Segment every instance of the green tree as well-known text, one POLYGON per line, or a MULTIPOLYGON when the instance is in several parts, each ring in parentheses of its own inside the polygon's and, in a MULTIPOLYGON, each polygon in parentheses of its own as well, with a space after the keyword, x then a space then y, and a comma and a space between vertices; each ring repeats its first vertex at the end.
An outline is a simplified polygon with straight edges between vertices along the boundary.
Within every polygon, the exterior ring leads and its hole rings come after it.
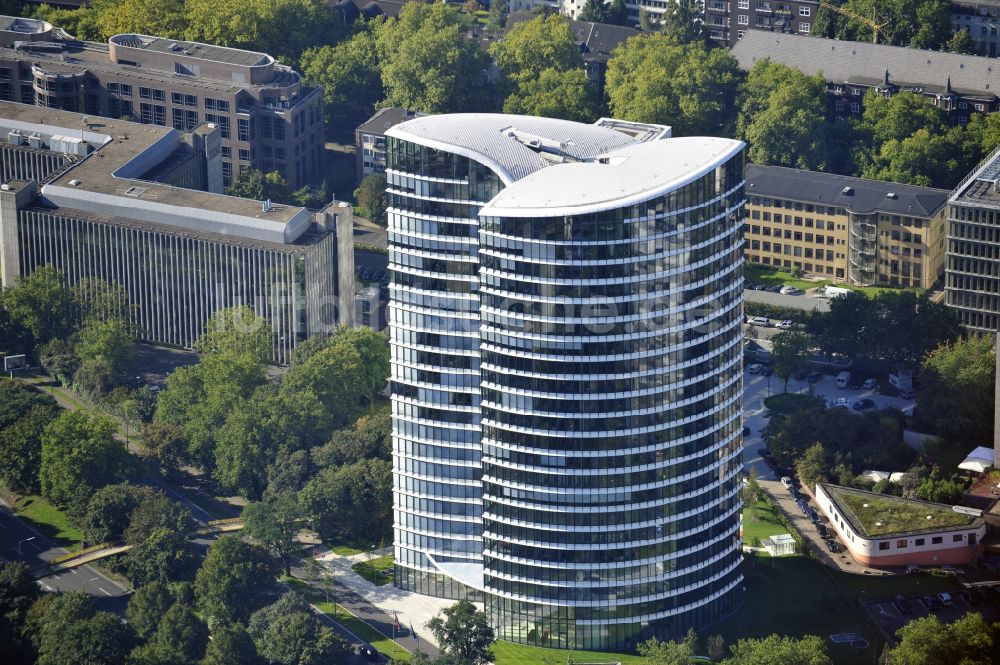
POLYGON ((933 467, 930 476, 916 487, 914 494, 916 498, 931 502, 955 505, 959 503, 966 489, 967 484, 954 476, 950 478, 941 478, 937 467, 933 467))
POLYGON ((253 640, 259 654, 270 662, 282 665, 320 665, 331 662, 343 662, 350 652, 350 646, 327 627, 320 624, 313 615, 310 607, 298 594, 291 592, 285 594, 276 602, 255 612, 248 624, 247 631, 253 640))
POLYGON ((384 96, 373 31, 367 27, 337 45, 310 48, 303 53, 301 61, 302 73, 308 83, 323 86, 325 106, 329 115, 334 108, 340 113, 359 118, 368 118, 374 111, 375 107, 384 96))
POLYGON ((33 662, 35 656, 31 638, 31 633, 27 618, 29 611, 41 592, 28 567, 22 562, 6 562, 0 562, 0 661, 8 663, 33 662))
POLYGON ((0 381, 0 430, 7 428, 28 414, 36 407, 55 408, 57 404, 52 397, 29 384, 18 381, 0 381))
POLYGON ((929 353, 922 365, 918 407, 915 414, 919 422, 932 431, 951 439, 970 443, 989 439, 992 435, 994 412, 993 398, 995 386, 995 352, 993 340, 986 336, 976 336, 946 344, 929 353))
POLYGON ((917 28, 908 45, 913 48, 939 50, 947 45, 953 33, 953 29, 951 17, 949 10, 949 3, 945 0, 925 0, 917 6, 916 12, 917 28))
POLYGON ((122 443, 114 439, 115 425, 111 420, 102 416, 91 416, 79 411, 66 411, 47 426, 42 435, 41 462, 39 476, 43 496, 60 506, 67 507, 78 513, 85 508, 87 498, 101 487, 135 477, 138 472, 137 463, 122 443))
POLYGON ((727 134, 732 123, 734 110, 731 101, 735 96, 740 75, 736 61, 723 49, 709 49, 702 43, 681 45, 663 34, 642 34, 631 38, 616 48, 609 59, 605 87, 611 115, 633 121, 670 124, 676 135, 712 135, 727 134))
POLYGON ((183 0, 119 0, 99 8, 96 20, 103 39, 107 39, 116 34, 128 33, 154 35, 169 39, 178 39, 183 37, 185 25, 184 6, 183 0))
POLYGON ((246 534, 277 555, 283 564, 286 575, 291 575, 291 558, 299 548, 294 539, 300 529, 298 521, 301 513, 296 496, 293 492, 286 492, 268 501, 255 502, 247 505, 242 513, 246 534))
POLYGON ((96 491, 89 499, 86 510, 80 522, 86 541, 92 544, 119 541, 128 527, 132 514, 139 502, 143 493, 153 493, 149 488, 135 486, 126 482, 104 486, 96 491))
POLYGON ((508 0, 491 0, 490 7, 485 26, 490 33, 495 37, 499 36, 503 32, 506 27, 509 13, 509 4, 508 0))
POLYGON ((188 540, 188 534, 167 529, 158 529, 136 544, 125 555, 117 568, 136 586, 146 585, 157 581, 187 581, 192 579, 197 568, 197 561, 188 540))
POLYGON ((427 113, 437 113, 482 110, 485 93, 484 74, 487 64, 485 55, 476 41, 466 39, 470 18, 447 4, 406 3, 398 17, 375 23, 375 41, 378 60, 381 64, 381 77, 386 92, 385 105, 407 108, 427 113))
POLYGON ((165 530, 172 533, 187 534, 193 526, 193 520, 190 510, 184 506, 172 500, 162 493, 148 488, 143 488, 137 492, 138 502, 129 517, 128 525, 123 533, 124 541, 129 544, 139 544, 160 530, 165 530))
POLYGON ((195 342, 195 351, 204 354, 229 354, 239 356, 248 356, 260 360, 269 357, 272 344, 272 332, 265 318, 260 317, 247 305, 219 310, 213 314, 206 326, 206 332, 195 342))
POLYGON ((240 624, 222 626, 212 631, 212 637, 201 665, 244 665, 258 662, 258 655, 252 640, 240 624))
POLYGON ((375 414, 362 416, 349 428, 336 430, 327 444, 313 451, 313 457, 317 465, 323 467, 331 466, 338 467, 355 463, 364 459, 391 459, 391 414, 386 411, 375 414))
POLYGON ((607 10, 604 4, 603 0, 586 0, 583 8, 578 15, 576 20, 590 22, 601 23, 605 22, 607 10))
POLYGON ((701 3, 696 0, 669 0, 665 10, 661 15, 659 19, 661 31, 682 45, 700 41, 705 39, 702 26, 703 20, 703 12, 701 3))
POLYGON ((171 663, 194 663, 199 661, 205 652, 208 641, 208 630, 204 622, 185 604, 178 603, 171 606, 163 615, 150 641, 140 649, 156 654, 155 661, 171 663))
POLYGON ((945 49, 950 52, 973 55, 977 53, 975 42, 971 37, 968 29, 962 29, 954 32, 953 36, 944 44, 945 49))
POLYGON ((1000 623, 988 623, 979 612, 971 612, 953 623, 943 623, 934 615, 912 620, 896 632, 900 643, 889 652, 889 662, 910 665, 930 665, 947 664, 969 665, 994 662, 1000 642, 1000 623))
POLYGON ((731 657, 721 661, 721 665, 770 665, 774 663, 782 663, 782 665, 832 665, 832 661, 826 653, 825 645, 822 638, 810 635, 799 639, 785 636, 773 635, 760 639, 741 639, 731 646, 731 657))
POLYGON ((57 597, 47 605, 39 622, 38 649, 38 665, 64 665, 68 663, 83 665, 100 665, 123 662, 132 646, 133 638, 128 629, 117 616, 108 612, 97 612, 92 600, 80 592, 73 592, 57 597))
POLYGON ((195 595, 198 607, 207 621, 231 622, 247 620, 254 611, 267 604, 268 598, 275 588, 276 569, 272 558, 263 548, 245 543, 233 536, 224 536, 213 543, 195 579, 195 595))
POLYGON ((73 343, 71 339, 54 339, 39 347, 38 354, 40 363, 44 370, 59 382, 65 385, 72 383, 74 377, 80 366, 80 361, 73 343))
POLYGON ((505 113, 550 117, 587 123, 593 122, 599 114, 594 87, 583 69, 558 70, 550 68, 542 71, 538 77, 530 79, 521 83, 518 90, 507 97, 503 107, 505 113))
POLYGON ((706 640, 706 651, 709 657, 714 661, 721 660, 725 654, 725 640, 720 634, 712 634, 706 640))
POLYGON ((828 471, 830 467, 826 452, 822 444, 817 442, 805 450, 801 458, 796 462, 795 467, 797 475, 802 482, 812 488, 819 482, 829 482, 828 471))
POLYGON ((382 174, 370 174, 363 178, 354 192, 354 196, 357 203, 358 212, 375 224, 385 227, 388 223, 387 219, 388 199, 386 192, 386 177, 382 174))
POLYGON ((182 428, 176 425, 156 422, 143 424, 141 437, 144 444, 143 454, 146 459, 154 464, 159 473, 167 477, 171 476, 178 471, 184 452, 185 445, 182 428))
POLYGON ((324 469, 306 485, 301 494, 301 499, 304 511, 311 519, 315 527, 322 533, 341 532, 350 540, 377 542, 391 533, 392 515, 392 490, 391 463, 383 459, 365 460, 339 468, 329 467, 324 469))
POLYGON ((509 92, 515 92, 523 83, 539 78, 544 70, 553 69, 560 71, 583 68, 582 56, 571 31, 569 21, 564 17, 555 15, 537 17, 514 25, 501 41, 494 42, 490 47, 490 53, 507 84, 509 92))
POLYGON ((26 350, 31 351, 53 339, 69 337, 74 327, 76 306, 72 294, 63 284, 64 276, 54 268, 42 265, 27 277, 20 278, 16 285, 4 291, 3 298, 3 305, 14 325, 28 334, 30 342, 26 350))
POLYGON ((33 406, 24 416, 9 425, 0 428, 0 484, 13 491, 24 494, 35 494, 40 491, 39 470, 41 460, 42 436, 46 427, 58 416, 58 409, 53 406, 33 406))
POLYGON ((444 609, 428 622, 427 626, 434 635, 443 651, 465 663, 473 665, 485 665, 492 660, 491 646, 495 640, 495 634, 485 613, 480 611, 467 599, 462 599, 457 603, 444 609))
POLYGON ((689 665, 696 654, 697 646, 697 634, 690 628, 684 640, 678 642, 672 641, 661 641, 654 637, 640 644, 637 649, 640 656, 644 657, 646 665, 689 665))
POLYGON ((104 359, 109 364, 115 384, 120 382, 131 367, 135 337, 129 323, 121 319, 112 318, 107 320, 91 319, 86 321, 80 330, 75 352, 84 362, 94 358, 104 359))
POLYGON ((804 333, 792 331, 784 331, 775 336, 772 340, 772 355, 774 371, 776 375, 784 381, 784 392, 787 392, 788 379, 797 371, 805 367, 811 345, 811 338, 804 333))
POLYGON ((827 131, 822 81, 817 77, 800 76, 797 83, 782 83, 770 94, 767 105, 747 122, 743 137, 749 144, 748 157, 756 163, 814 170, 825 170, 829 160, 826 135, 827 131))
POLYGON ((161 581, 157 581, 137 588, 129 600, 125 616, 130 626, 141 639, 147 639, 155 632, 160 620, 166 612, 174 603, 174 599, 166 583, 161 581))
POLYGON ((282 382, 281 391, 287 394, 310 392, 318 398, 325 411, 321 429, 328 431, 353 421, 359 413, 362 405, 361 398, 365 396, 358 388, 367 388, 361 355, 350 344, 334 344, 323 349, 302 363, 291 366, 282 382))

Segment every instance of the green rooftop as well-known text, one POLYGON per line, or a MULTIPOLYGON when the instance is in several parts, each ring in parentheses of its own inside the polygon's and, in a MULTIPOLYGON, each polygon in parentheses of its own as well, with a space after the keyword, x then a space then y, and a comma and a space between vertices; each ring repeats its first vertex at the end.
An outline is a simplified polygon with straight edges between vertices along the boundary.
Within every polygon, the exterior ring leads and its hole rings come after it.
POLYGON ((879 494, 838 486, 824 484, 823 488, 839 506, 844 516, 865 535, 875 537, 898 534, 977 526, 982 519, 953 511, 951 506, 879 494))

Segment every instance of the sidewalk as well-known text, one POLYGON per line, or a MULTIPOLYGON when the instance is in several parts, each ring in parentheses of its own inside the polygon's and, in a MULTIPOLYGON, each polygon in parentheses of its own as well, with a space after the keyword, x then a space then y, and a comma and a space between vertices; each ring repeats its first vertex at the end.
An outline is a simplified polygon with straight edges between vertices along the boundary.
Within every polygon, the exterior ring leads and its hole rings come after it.
MULTIPOLYGON (((840 543, 842 551, 836 554, 831 553, 810 519, 799 510, 789 491, 782 486, 780 482, 773 480, 758 479, 759 484, 789 520, 794 529, 801 534, 814 557, 829 567, 842 572, 865 575, 877 576, 894 575, 892 571, 868 567, 858 563, 851 557, 843 543, 840 543)), ((809 493, 803 491, 803 496, 808 497, 816 510, 815 502, 809 493)))

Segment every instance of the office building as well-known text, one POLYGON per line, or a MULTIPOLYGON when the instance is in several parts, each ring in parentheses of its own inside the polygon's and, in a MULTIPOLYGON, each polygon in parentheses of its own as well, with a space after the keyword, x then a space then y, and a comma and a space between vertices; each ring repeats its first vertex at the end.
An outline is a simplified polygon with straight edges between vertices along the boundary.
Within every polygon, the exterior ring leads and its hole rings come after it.
POLYGON ((861 565, 879 567, 966 565, 975 561, 981 551, 986 525, 979 510, 909 499, 823 483, 816 485, 816 502, 852 557, 861 565))
POLYGON ((841 120, 862 114, 864 96, 870 89, 885 97, 906 91, 921 95, 944 112, 954 124, 965 124, 974 113, 993 113, 999 108, 997 94, 1000 89, 1000 65, 994 58, 892 46, 750 30, 730 49, 741 69, 748 70, 759 60, 765 59, 797 69, 809 76, 821 73, 826 82, 830 117, 841 120))
POLYGON ((105 44, 78 41, 52 25, 39 20, 0 16, 0 101, 11 101, 114 119, 125 119, 187 131, 205 122, 220 127, 223 183, 228 187, 244 168, 281 172, 293 189, 320 181, 324 158, 322 89, 304 86, 298 73, 262 53, 142 35, 116 34, 105 44))
POLYGON ((134 307, 133 321, 144 340, 190 348, 203 331, 213 312, 245 304, 272 323, 275 362, 287 363, 295 346, 311 335, 325 334, 338 324, 353 325, 354 269, 351 207, 337 202, 319 212, 222 195, 220 129, 215 125, 201 125, 191 132, 118 120, 106 120, 50 109, 0 101, 0 151, 4 164, 19 165, 0 193, 0 276, 6 288, 45 264, 60 270, 71 285, 90 277, 122 285, 134 307))
POLYGON ((948 202, 948 215, 945 288, 947 304, 954 308, 961 321, 970 331, 993 334, 1000 331, 1000 234, 997 230, 1000 226, 1000 147, 990 155, 953 190, 948 202))
POLYGON ((408 590, 443 597, 482 600, 500 639, 555 648, 604 649, 626 647, 651 636, 678 637, 690 627, 704 628, 731 612, 740 602, 741 349, 744 143, 714 137, 662 138, 669 130, 624 132, 629 123, 605 120, 604 126, 513 115, 468 114, 422 117, 394 126, 387 132, 396 584, 408 590))
POLYGON ((944 269, 947 191, 937 189, 781 167, 748 165, 746 172, 748 212, 746 258, 748 262, 792 271, 798 269, 807 274, 861 286, 880 284, 905 287, 930 288, 942 277, 944 269))
POLYGON ((820 4, 817 0, 704 0, 704 28, 710 40, 720 46, 732 47, 751 30, 772 32, 770 33, 810 35, 820 4))

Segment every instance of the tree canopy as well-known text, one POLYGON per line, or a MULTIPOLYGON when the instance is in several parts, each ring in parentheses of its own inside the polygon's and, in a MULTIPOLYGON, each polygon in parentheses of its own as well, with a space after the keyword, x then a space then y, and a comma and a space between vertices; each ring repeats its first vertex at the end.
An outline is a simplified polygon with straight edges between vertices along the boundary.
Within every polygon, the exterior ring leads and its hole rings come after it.
POLYGON ((971 612, 953 623, 943 623, 934 615, 912 620, 896 632, 900 642, 889 654, 890 662, 911 665, 935 665, 942 664, 969 665, 993 662, 1000 644, 1000 623, 988 623, 979 612, 971 612))
POLYGON ((922 363, 916 415, 919 422, 932 431, 952 440, 971 443, 989 440, 992 436, 994 421, 995 352, 993 338, 983 336, 959 339, 942 345, 928 354, 922 363))
POLYGON ((485 665, 490 662, 492 656, 490 647, 495 640, 495 634, 485 613, 480 611, 467 599, 462 599, 457 603, 444 609, 426 624, 434 635, 443 651, 447 654, 456 657, 461 662, 473 665, 485 665))
POLYGON ((195 594, 197 605, 207 620, 228 623, 247 620, 254 611, 267 604, 275 589, 275 577, 277 570, 272 557, 261 547, 246 543, 236 537, 224 536, 215 541, 209 548, 205 559, 197 573, 195 581, 195 594))

